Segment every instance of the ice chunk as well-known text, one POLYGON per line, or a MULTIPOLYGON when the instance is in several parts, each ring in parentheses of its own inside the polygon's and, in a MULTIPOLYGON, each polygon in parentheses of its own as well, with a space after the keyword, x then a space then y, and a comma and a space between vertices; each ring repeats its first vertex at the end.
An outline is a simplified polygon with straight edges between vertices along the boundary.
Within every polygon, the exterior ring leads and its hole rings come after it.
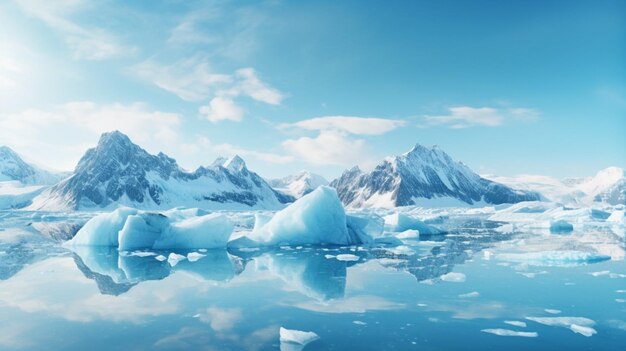
POLYGON ((137 251, 130 253, 130 256, 145 257, 156 256, 157 254, 153 252, 140 251, 137 251))
POLYGON ((259 230, 266 224, 271 220, 272 216, 270 215, 265 214, 261 213, 255 213, 254 218, 254 226, 253 231, 255 231, 259 230))
POLYGON ((169 225, 169 219, 160 213, 142 213, 140 214, 128 216, 123 228, 119 232, 118 241, 120 250, 150 249, 154 247, 154 243, 163 233, 169 225))
POLYGON ((442 281, 451 282, 457 282, 455 283, 463 282, 467 279, 466 278, 465 274, 461 273, 454 272, 450 272, 441 276, 440 278, 442 281))
POLYGON ((544 309, 545 312, 552 314, 560 314, 561 312, 561 310, 555 309, 544 309))
MULTIPOLYGON (((346 215, 335 189, 325 186, 320 186, 315 190, 299 199, 291 205, 275 214, 265 225, 249 234, 248 238, 259 246, 306 245, 326 244, 345 245, 362 244, 363 238, 350 235, 347 225, 346 215)), ((241 245, 240 240, 232 245, 241 245)), ((253 243, 244 243, 248 245, 253 243)))
POLYGON ((336 257, 337 260, 342 261, 357 261, 359 260, 359 256, 358 256, 351 254, 338 254, 336 257))
POLYGON ((165 261, 167 258, 166 257, 162 255, 159 255, 155 257, 156 260, 161 261, 165 261))
POLYGON ((208 215, 186 219, 172 224, 170 228, 159 237, 154 244, 154 249, 187 249, 204 248, 208 249, 215 248, 225 248, 229 238, 234 228, 233 224, 225 215, 214 213, 208 215))
POLYGON ((505 261, 526 263, 530 265, 545 266, 568 266, 592 263, 610 260, 610 256, 603 255, 595 253, 582 251, 538 251, 540 252, 517 253, 505 253, 496 255, 497 259, 505 261))
POLYGON ((626 222, 626 214, 624 210, 619 210, 611 213, 609 217, 605 220, 608 222, 620 224, 625 224, 626 222))
POLYGON ((578 333, 583 335, 587 337, 590 337, 597 333, 596 330, 590 327, 582 326, 575 324, 570 324, 570 329, 576 333, 578 333))
POLYGON ((170 253, 167 260, 169 264, 173 267, 177 265, 179 261, 186 259, 186 256, 174 253, 170 253))
POLYGON ((480 295, 480 293, 476 291, 475 291, 459 295, 460 298, 468 298, 479 297, 480 295))
POLYGON ((410 229, 399 233, 394 236, 399 239, 419 239, 419 234, 420 234, 418 230, 410 229))
POLYGON ((433 226, 427 224, 417 219, 398 212, 384 217, 385 225, 388 231, 397 232, 403 232, 409 230, 417 230, 420 234, 425 235, 432 235, 443 234, 443 231, 433 226))
POLYGON ((550 232, 558 234, 559 233, 568 233, 572 232, 574 228, 572 224, 564 220, 558 220, 550 223, 550 232))
POLYGON ((193 262, 197 261, 203 257, 204 257, 207 255, 196 252, 192 252, 187 254, 187 260, 191 262, 193 262))
POLYGON ((290 350, 299 350, 303 349, 306 345, 314 341, 319 339, 319 337, 316 333, 296 330, 292 330, 280 327, 279 333, 280 337, 280 347, 281 351, 290 350))
POLYGON ((488 333, 500 336, 508 336, 529 337, 533 337, 533 338, 538 336, 538 332, 523 332, 505 329, 483 329, 482 332, 488 333))
POLYGON ((584 317, 526 317, 526 319, 542 324, 550 326, 564 327, 570 329, 576 333, 579 333, 588 337, 589 337, 596 333, 595 329, 591 328, 595 325, 595 321, 584 317))
POLYGON ((130 208, 123 207, 109 213, 100 214, 88 221, 77 233, 72 240, 65 243, 65 246, 118 246, 118 232, 123 228, 128 216, 137 214, 138 210, 130 208))

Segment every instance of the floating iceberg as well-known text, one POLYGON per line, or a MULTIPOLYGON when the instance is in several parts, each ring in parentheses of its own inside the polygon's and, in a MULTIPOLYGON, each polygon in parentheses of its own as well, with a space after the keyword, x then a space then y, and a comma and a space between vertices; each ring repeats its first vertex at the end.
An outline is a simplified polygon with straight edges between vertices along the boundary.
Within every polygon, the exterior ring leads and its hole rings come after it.
POLYGON ((596 324, 593 320, 583 317, 527 317, 526 319, 542 324, 550 326, 563 327, 568 328, 574 332, 585 336, 589 337, 596 334, 596 330, 592 327, 596 324))
POLYGON ((225 215, 214 213, 208 214, 204 211, 196 209, 175 209, 163 212, 149 212, 128 208, 120 208, 110 213, 100 214, 87 222, 84 227, 80 229, 74 238, 64 245, 71 247, 82 246, 116 246, 121 250, 153 249, 157 250, 166 249, 223 248, 225 248, 234 227, 231 221, 225 215))
POLYGON ((316 333, 312 332, 308 332, 296 330, 292 330, 281 327, 279 331, 280 337, 280 347, 281 351, 301 350, 308 344, 314 341, 319 339, 319 337, 316 333))
POLYGON ((335 189, 325 186, 321 186, 312 192, 304 196, 286 208, 278 212, 270 219, 259 217, 255 218, 260 224, 255 224, 255 229, 249 234, 231 242, 229 246, 235 247, 254 246, 307 245, 327 244, 336 245, 351 245, 367 243, 373 241, 370 235, 375 229, 370 228, 370 221, 365 218, 353 216, 346 216, 343 206, 338 197, 335 189))
POLYGON ((410 230, 417 230, 420 234, 425 235, 432 235, 443 234, 443 231, 433 226, 429 225, 422 221, 404 214, 402 213, 395 213, 384 217, 385 224, 386 230, 393 232, 404 232, 410 230))
POLYGON ((500 336, 507 336, 528 337, 533 337, 533 338, 538 336, 538 332, 524 332, 505 329, 483 329, 482 332, 488 333, 500 336))

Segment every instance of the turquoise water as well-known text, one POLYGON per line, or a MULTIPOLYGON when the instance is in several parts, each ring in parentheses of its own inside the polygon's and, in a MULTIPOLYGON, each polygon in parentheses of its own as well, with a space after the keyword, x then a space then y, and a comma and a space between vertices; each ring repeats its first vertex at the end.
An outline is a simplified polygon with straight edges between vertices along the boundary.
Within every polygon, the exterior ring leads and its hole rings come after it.
MULTIPOLYGON (((273 250, 208 250, 196 261, 182 260, 175 265, 155 259, 155 253, 167 256, 168 252, 133 254, 106 248, 85 248, 76 252, 67 251, 55 240, 72 230, 71 221, 62 217, 49 219, 55 230, 36 230, 25 220, 3 221, 0 233, 0 350, 146 350, 271 350, 280 348, 279 327, 315 332, 321 338, 305 346, 304 350, 439 350, 443 349, 484 350, 550 350, 566 348, 576 350, 623 350, 626 339, 626 264, 620 259, 589 264, 557 266, 533 265, 496 259, 498 252, 538 237, 535 233, 500 234, 493 231, 494 225, 484 221, 459 221, 452 234, 405 242, 403 247, 349 248, 323 247, 285 247, 273 250), (546 316, 552 324, 560 317, 584 317, 594 334, 587 336, 571 330, 572 319, 560 319, 562 325, 546 325, 546 316), (482 330, 501 329, 531 334, 524 336, 500 336, 482 330), (356 255, 357 261, 339 261, 336 254, 356 255)), ((611 245, 613 250, 624 250, 623 238, 616 238, 611 245)), ((569 240, 560 235, 556 240, 569 240)))

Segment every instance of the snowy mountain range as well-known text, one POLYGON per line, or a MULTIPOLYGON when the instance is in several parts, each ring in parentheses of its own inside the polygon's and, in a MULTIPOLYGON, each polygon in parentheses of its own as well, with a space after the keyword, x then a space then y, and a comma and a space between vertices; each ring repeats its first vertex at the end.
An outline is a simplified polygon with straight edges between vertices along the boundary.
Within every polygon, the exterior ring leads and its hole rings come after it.
POLYGON ((443 207, 511 203, 538 200, 542 197, 536 192, 515 189, 481 177, 465 165, 455 161, 438 147, 427 148, 418 144, 412 150, 399 156, 387 158, 369 173, 362 172, 357 166, 344 172, 341 177, 329 184, 336 188, 340 198, 349 207, 377 207, 390 208, 398 206, 416 205, 430 207, 443 207))
POLYGON ((588 205, 594 202, 601 202, 613 205, 626 204, 626 174, 622 168, 614 167, 609 167, 598 172, 595 176, 579 178, 568 178, 561 180, 552 177, 533 175, 522 175, 514 177, 505 177, 490 175, 485 175, 485 177, 494 181, 513 187, 541 193, 547 200, 569 204, 588 205))
POLYGON ((294 197, 295 198, 299 198, 309 193, 318 187, 324 185, 328 185, 329 182, 322 176, 304 170, 299 173, 278 179, 269 180, 269 184, 275 189, 279 191, 294 197))
POLYGON ((210 167, 200 167, 192 172, 185 172, 173 159, 162 153, 152 155, 134 143, 124 134, 114 131, 102 135, 96 147, 88 150, 81 159, 70 177, 51 187, 35 198, 29 208, 34 210, 98 209, 115 207, 122 205, 145 209, 161 209, 179 206, 198 207, 209 209, 279 209, 293 198, 273 190, 266 181, 255 173, 247 169, 245 162, 238 156, 227 159, 219 158, 210 167))

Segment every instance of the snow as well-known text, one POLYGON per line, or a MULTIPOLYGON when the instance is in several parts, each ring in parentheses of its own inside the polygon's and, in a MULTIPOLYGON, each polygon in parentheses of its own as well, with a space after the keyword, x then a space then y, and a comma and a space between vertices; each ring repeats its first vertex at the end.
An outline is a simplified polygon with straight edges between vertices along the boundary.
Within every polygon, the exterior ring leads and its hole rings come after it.
POLYGON ((321 186, 274 215, 270 220, 259 228, 255 228, 251 233, 235 242, 231 242, 233 246, 251 245, 256 246, 305 245, 327 244, 338 245, 348 245, 359 244, 372 240, 367 234, 366 226, 368 222, 355 219, 347 219, 344 209, 334 188, 321 186))
POLYGON ((428 225, 422 221, 412 217, 400 212, 395 213, 384 217, 386 230, 393 232, 404 232, 410 230, 417 230, 420 234, 425 235, 433 235, 442 234, 443 231, 433 226, 428 225))
POLYGON ((584 264, 599 262, 612 259, 610 258, 612 257, 591 252, 579 251, 564 250, 562 251, 547 251, 520 253, 502 253, 496 255, 496 259, 504 261, 525 263, 530 265, 545 266, 564 266, 584 264))
POLYGON ((88 246, 108 246, 117 247, 121 250, 153 249, 157 250, 170 249, 225 248, 234 227, 232 223, 225 215, 216 213, 206 214, 198 209, 179 209, 166 211, 162 213, 141 211, 130 208, 120 208, 112 212, 100 214, 90 220, 81 228, 73 239, 65 243, 65 247, 88 246))
POLYGON ((308 331, 291 330, 280 326, 279 335, 280 335, 281 351, 288 350, 294 350, 301 349, 308 344, 314 341, 319 339, 319 337, 316 333, 308 331), (301 348, 293 348, 293 346, 301 346, 301 348), (291 345, 287 345, 283 346, 283 344, 293 344, 291 345))
POLYGON ((449 282, 459 283, 463 282, 467 279, 466 278, 465 274, 461 273, 454 272, 450 272, 441 276, 440 278, 442 281, 449 282))
POLYGON ((538 336, 538 332, 524 332, 516 331, 505 329, 483 329, 482 332, 488 333, 500 336, 510 336, 525 337, 529 337, 533 338, 538 336))
POLYGON ((279 191, 292 196, 297 199, 307 194, 320 186, 328 185, 328 181, 321 176, 307 171, 301 171, 300 173, 280 179, 271 180, 269 183, 275 189, 279 191))
POLYGON ((359 256, 358 256, 351 254, 339 254, 335 256, 336 259, 340 261, 357 261, 359 260, 359 256))

